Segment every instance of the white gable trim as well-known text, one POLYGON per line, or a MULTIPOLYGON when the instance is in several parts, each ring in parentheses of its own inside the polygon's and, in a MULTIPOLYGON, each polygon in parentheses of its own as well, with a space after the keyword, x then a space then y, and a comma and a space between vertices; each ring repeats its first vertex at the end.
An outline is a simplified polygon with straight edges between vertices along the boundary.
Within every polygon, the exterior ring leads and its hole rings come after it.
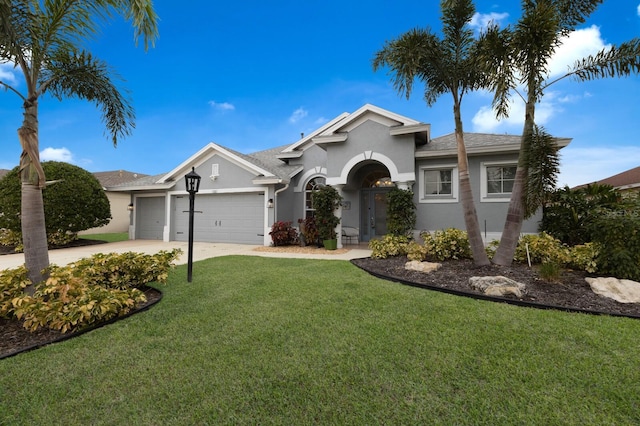
POLYGON ((243 168, 257 176, 262 175, 269 177, 274 177, 273 173, 267 171, 261 168, 239 156, 212 142, 211 142, 164 176, 158 183, 162 183, 180 178, 189 171, 190 167, 197 167, 215 155, 219 155, 243 168))
POLYGON ((311 143, 313 138, 324 132, 328 128, 332 127, 337 123, 343 120, 350 115, 348 114, 350 113, 344 112, 318 129, 306 136, 301 139, 297 142, 289 146, 282 151, 282 153, 287 153, 292 152, 308 143, 311 143))
POLYGON ((322 133, 322 136, 329 135, 342 131, 349 131, 361 124, 367 120, 373 120, 390 127, 401 125, 402 126, 411 126, 420 124, 424 124, 417 121, 378 107, 370 104, 366 104, 353 113, 349 115, 346 119, 339 122, 332 126, 322 133))

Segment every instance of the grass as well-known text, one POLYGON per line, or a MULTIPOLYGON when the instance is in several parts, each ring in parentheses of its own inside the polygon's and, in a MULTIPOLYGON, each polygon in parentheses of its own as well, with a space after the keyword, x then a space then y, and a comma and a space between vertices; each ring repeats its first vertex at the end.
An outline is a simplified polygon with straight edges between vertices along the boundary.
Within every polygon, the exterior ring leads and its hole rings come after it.
POLYGON ((109 243, 113 242, 126 241, 129 239, 128 233, 124 232, 125 233, 112 233, 94 234, 80 235, 79 238, 84 239, 96 240, 105 241, 109 243))
POLYGON ((371 277, 344 261, 280 259, 234 256, 194 263, 194 283, 187 283, 185 265, 172 272, 162 301, 152 309, 67 341, 0 361, 0 424, 297 424, 456 424, 460 425, 565 424, 640 424, 640 320, 538 310, 474 300, 408 287, 371 277))

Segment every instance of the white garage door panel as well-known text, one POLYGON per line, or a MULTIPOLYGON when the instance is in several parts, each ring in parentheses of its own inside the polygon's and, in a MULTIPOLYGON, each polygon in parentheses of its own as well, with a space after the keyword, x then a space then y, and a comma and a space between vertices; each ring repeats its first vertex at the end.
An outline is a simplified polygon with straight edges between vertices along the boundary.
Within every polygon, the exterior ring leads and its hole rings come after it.
MULTIPOLYGON (((263 244, 263 208, 264 194, 214 194, 212 195, 196 195, 195 201, 194 228, 194 241, 217 242, 257 244, 263 244)), ((189 204, 188 195, 175 198, 174 221, 174 239, 180 241, 188 241, 188 210, 189 204)))
POLYGON ((164 197, 138 197, 136 205, 136 238, 141 239, 162 240, 165 220, 164 197))

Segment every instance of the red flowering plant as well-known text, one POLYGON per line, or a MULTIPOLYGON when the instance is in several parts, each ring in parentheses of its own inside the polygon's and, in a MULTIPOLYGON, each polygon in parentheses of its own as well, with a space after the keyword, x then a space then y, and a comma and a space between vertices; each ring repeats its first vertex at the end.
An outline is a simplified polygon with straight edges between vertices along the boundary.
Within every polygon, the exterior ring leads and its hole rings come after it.
POLYGON ((314 216, 310 216, 305 219, 297 219, 300 227, 300 233, 306 245, 318 244, 319 235, 314 216))
POLYGON ((270 235, 274 246, 283 246, 297 244, 298 238, 298 234, 295 228, 291 226, 292 222, 288 222, 278 221, 273 224, 271 230, 270 235))

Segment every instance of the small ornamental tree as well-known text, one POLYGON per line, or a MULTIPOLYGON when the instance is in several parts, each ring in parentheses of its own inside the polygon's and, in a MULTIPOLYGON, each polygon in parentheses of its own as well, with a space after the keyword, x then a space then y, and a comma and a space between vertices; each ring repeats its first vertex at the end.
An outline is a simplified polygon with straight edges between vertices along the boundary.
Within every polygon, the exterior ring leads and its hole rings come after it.
POLYGON ((387 227, 390 234, 398 236, 410 236, 414 228, 416 221, 416 207, 413 201, 414 193, 410 190, 405 190, 394 188, 387 194, 387 227))
POLYGON ((326 185, 313 192, 312 199, 316 224, 318 230, 319 236, 322 240, 332 240, 337 238, 335 230, 341 219, 336 217, 334 212, 340 205, 342 198, 336 189, 328 185, 326 185))
MULTIPOLYGON (((61 245, 77 239, 77 233, 84 230, 108 224, 111 218, 109 201, 102 187, 96 178, 89 172, 77 166, 62 162, 49 161, 41 163, 49 183, 43 190, 43 196, 47 237, 49 245, 61 245)), ((18 173, 18 166, 0 179, 0 228, 4 228, 14 234, 19 234, 21 230, 20 197, 21 193, 20 188, 21 184, 18 173)))

